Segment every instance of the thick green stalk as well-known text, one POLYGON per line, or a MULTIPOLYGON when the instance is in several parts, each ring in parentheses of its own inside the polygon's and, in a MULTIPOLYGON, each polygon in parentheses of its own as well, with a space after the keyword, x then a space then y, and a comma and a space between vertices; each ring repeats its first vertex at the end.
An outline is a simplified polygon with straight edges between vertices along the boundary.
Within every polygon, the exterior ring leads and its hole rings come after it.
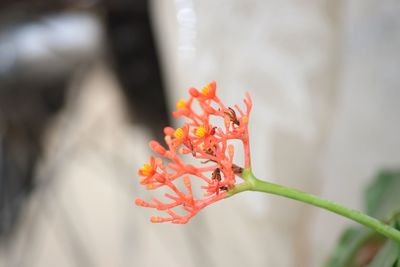
POLYGON ((248 168, 243 171, 242 178, 246 181, 230 191, 231 195, 244 191, 256 191, 269 193, 300 201, 315 206, 320 207, 350 219, 368 227, 380 233, 385 236, 394 240, 400 243, 400 231, 376 219, 358 211, 347 208, 338 204, 318 197, 295 189, 264 181, 258 180, 248 168))

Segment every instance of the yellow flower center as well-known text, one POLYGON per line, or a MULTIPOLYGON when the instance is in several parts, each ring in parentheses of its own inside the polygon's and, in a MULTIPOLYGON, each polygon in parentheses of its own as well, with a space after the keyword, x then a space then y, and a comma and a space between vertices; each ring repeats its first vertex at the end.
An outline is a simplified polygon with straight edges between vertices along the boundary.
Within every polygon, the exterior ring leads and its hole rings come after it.
POLYGON ((183 138, 184 134, 184 132, 182 128, 177 128, 174 133, 174 137, 178 139, 179 139, 183 138))
POLYGON ((204 96, 208 96, 211 90, 211 86, 209 84, 207 85, 206 86, 202 88, 201 92, 204 96))
POLYGON ((140 168, 140 172, 141 171, 143 175, 147 176, 151 174, 152 170, 152 168, 149 164, 145 164, 140 168))
POLYGON ((196 127, 195 134, 197 137, 204 137, 207 132, 205 128, 206 127, 201 126, 197 128, 196 127))
POLYGON ((178 110, 186 108, 186 101, 184 99, 180 99, 176 104, 176 107, 178 110))

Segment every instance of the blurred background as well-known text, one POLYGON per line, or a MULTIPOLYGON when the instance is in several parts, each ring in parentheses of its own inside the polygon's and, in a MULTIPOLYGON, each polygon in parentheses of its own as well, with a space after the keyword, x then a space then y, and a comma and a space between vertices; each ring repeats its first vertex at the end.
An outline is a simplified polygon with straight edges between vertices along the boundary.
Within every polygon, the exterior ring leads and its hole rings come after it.
POLYGON ((219 96, 228 104, 240 103, 248 90, 255 101, 251 121, 251 143, 254 171, 259 177, 307 191, 357 209, 362 209, 362 192, 376 172, 383 167, 399 167, 400 154, 400 2, 393 0, 308 1, 236 0, 115 0, 40 0, 22 1, 1 0, 0 5, 0 266, 10 267, 63 266, 262 266, 289 267, 323 266, 341 230, 353 223, 343 218, 293 201, 255 193, 245 193, 207 208, 186 225, 151 224, 148 219, 155 211, 136 207, 133 202, 136 197, 148 198, 151 194, 140 188, 136 171, 151 154, 146 143, 151 139, 162 139, 162 126, 173 124, 169 116, 178 98, 186 97, 188 86, 200 87, 213 80, 217 80, 219 96))

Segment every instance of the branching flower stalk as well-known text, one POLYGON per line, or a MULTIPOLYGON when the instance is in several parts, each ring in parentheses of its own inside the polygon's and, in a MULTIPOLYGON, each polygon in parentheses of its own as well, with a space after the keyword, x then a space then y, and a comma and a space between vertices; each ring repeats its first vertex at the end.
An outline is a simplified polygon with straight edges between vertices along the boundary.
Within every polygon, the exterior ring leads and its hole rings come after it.
POLYGON ((195 88, 189 88, 189 98, 179 100, 176 105, 177 111, 173 112, 173 116, 177 118, 182 117, 187 121, 179 128, 166 127, 164 130, 166 147, 154 140, 149 143, 151 149, 156 153, 157 157, 150 156, 150 161, 142 166, 137 173, 143 178, 139 182, 150 191, 162 187, 167 188, 168 192, 164 194, 164 202, 154 197, 149 202, 139 198, 134 202, 139 206, 151 208, 166 212, 166 216, 154 216, 150 219, 152 223, 170 222, 180 224, 185 224, 202 209, 215 202, 232 196, 243 191, 255 191, 273 194, 293 199, 319 207, 341 215, 373 229, 387 237, 400 242, 400 232, 388 225, 363 213, 347 208, 335 203, 301 191, 257 179, 252 172, 251 166, 248 125, 252 102, 248 93, 244 100, 244 110, 237 105, 229 108, 223 104, 216 94, 216 83, 212 82, 199 91, 195 88), (244 153, 244 167, 240 166, 234 162, 235 146, 238 140, 242 145, 244 153), (203 184, 200 189, 204 193, 200 196, 196 196, 197 191, 192 189, 193 179, 199 179, 203 184), (183 159, 184 155, 190 155, 196 160, 197 164, 186 163, 183 159), (211 120, 220 119, 220 124, 212 125, 211 120), (183 182, 183 189, 178 184, 183 182))

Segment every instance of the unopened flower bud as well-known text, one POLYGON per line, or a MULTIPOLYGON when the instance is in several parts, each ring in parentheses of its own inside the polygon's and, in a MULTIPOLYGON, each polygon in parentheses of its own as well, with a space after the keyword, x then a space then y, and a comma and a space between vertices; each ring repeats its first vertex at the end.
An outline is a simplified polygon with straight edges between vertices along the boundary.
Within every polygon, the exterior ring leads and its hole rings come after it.
POLYGON ((198 97, 200 94, 200 92, 196 89, 192 87, 192 88, 189 89, 189 92, 192 97, 198 97))
POLYGON ((173 135, 175 130, 171 127, 165 127, 164 129, 164 133, 165 135, 169 135, 169 136, 173 135))
POLYGON ((135 200, 135 204, 138 206, 147 207, 150 205, 142 199, 138 198, 135 200))
POLYGON ((164 221, 161 217, 157 216, 152 216, 150 219, 151 222, 154 223, 160 223, 164 221))
POLYGON ((164 155, 166 151, 167 150, 156 141, 154 140, 152 141, 150 141, 149 145, 151 149, 155 152, 160 155, 164 155))

